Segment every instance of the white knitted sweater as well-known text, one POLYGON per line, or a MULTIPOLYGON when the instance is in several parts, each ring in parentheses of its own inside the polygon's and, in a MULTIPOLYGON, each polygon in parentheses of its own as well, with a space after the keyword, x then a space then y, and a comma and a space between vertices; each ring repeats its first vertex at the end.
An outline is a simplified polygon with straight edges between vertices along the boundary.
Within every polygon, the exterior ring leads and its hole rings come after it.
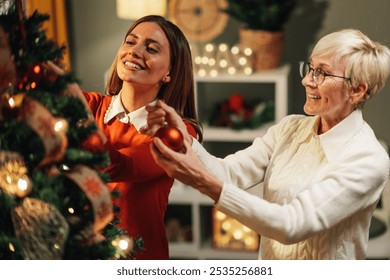
POLYGON ((250 147, 221 159, 211 156, 198 142, 194 141, 193 148, 207 168, 225 183, 216 208, 235 218, 261 235, 261 244, 259 252, 259 259, 364 259, 366 254, 371 216, 382 192, 389 173, 389 156, 377 140, 371 128, 363 119, 361 110, 356 110, 329 131, 319 136, 314 133, 317 129, 317 117, 309 117, 301 115, 286 116, 280 123, 270 128, 264 137, 256 138, 250 147), (244 191, 261 182, 264 184, 263 199, 244 191))

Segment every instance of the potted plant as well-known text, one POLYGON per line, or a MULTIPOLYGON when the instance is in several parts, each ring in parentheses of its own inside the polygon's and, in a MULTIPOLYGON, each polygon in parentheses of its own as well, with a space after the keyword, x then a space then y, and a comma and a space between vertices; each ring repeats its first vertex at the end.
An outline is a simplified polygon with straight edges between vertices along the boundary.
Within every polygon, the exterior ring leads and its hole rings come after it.
POLYGON ((297 0, 227 0, 229 5, 223 11, 242 24, 239 31, 240 43, 252 48, 254 52, 254 67, 256 71, 275 68, 279 65, 281 56, 284 45, 284 40, 285 34, 284 27, 296 5, 297 0))

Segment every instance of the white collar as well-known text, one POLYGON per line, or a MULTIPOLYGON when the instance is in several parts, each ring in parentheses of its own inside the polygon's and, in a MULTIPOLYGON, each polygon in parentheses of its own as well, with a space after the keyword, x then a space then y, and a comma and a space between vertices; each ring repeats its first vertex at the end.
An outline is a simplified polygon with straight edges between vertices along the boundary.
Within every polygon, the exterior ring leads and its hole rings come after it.
POLYGON ((354 111, 339 123, 335 126, 325 133, 319 135, 321 143, 327 158, 330 161, 336 159, 344 147, 357 132, 357 131, 361 129, 365 122, 363 118, 362 111, 358 109, 354 111))
MULTIPOLYGON (((146 125, 146 120, 148 112, 146 111, 144 106, 134 111, 127 113, 126 112, 121 101, 121 92, 118 94, 113 96, 110 104, 105 114, 104 119, 104 124, 106 124, 115 117, 121 122, 131 124, 133 124, 139 132, 140 128, 146 125)), ((149 104, 150 105, 156 105, 157 99, 149 104)))

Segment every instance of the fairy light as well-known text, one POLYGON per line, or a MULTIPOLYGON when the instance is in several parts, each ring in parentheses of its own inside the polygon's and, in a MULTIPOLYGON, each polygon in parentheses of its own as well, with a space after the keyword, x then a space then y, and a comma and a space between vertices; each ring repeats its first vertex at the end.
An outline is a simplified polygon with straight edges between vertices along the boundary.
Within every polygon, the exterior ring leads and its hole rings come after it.
POLYGON ((219 51, 224 52, 226 52, 228 48, 227 45, 228 44, 223 43, 219 45, 219 51))
POLYGON ((251 75, 253 73, 253 69, 250 67, 245 67, 243 72, 244 72, 245 75, 251 75))
POLYGON ((198 74, 201 78, 202 77, 206 76, 207 73, 205 69, 199 69, 198 74))
POLYGON ((218 75, 218 70, 214 69, 210 70, 210 76, 213 77, 217 77, 218 75))
POLYGON ((208 63, 208 65, 212 67, 216 65, 216 59, 214 58, 209 58, 208 63))
POLYGON ((232 75, 236 74, 236 68, 232 66, 230 66, 227 71, 228 71, 229 76, 230 75, 232 75))
POLYGON ((227 60, 225 59, 223 59, 219 61, 219 66, 222 68, 226 68, 228 64, 227 60))
POLYGON ((235 75, 239 73, 247 75, 251 75, 253 72, 250 57, 253 53, 252 49, 250 48, 239 45, 235 45, 230 48, 227 43, 222 43, 217 45, 208 42, 203 48, 203 54, 201 57, 200 55, 194 56, 194 62, 195 70, 198 76, 203 77, 207 75, 214 77, 224 73, 230 75, 235 75))
POLYGON ((194 61, 196 65, 200 65, 202 62, 202 57, 200 56, 196 56, 194 59, 194 61))
POLYGON ((13 244, 11 242, 10 244, 9 242, 8 247, 11 252, 15 252, 15 248, 13 244))
POLYGON ((205 50, 208 52, 213 52, 215 48, 213 44, 209 43, 207 45, 206 43, 205 50))
POLYGON ((231 229, 232 225, 233 224, 229 221, 231 220, 226 220, 228 221, 223 222, 221 228, 226 231, 229 231, 231 229))
POLYGON ((216 218, 219 220, 224 220, 226 217, 227 216, 223 213, 219 211, 217 211, 216 214, 216 218))
POLYGON ((243 51, 246 56, 251 56, 253 54, 253 50, 250 48, 244 48, 244 51, 243 51))
POLYGON ((14 108, 16 103, 14 98, 12 97, 11 96, 8 100, 8 103, 10 108, 14 108))
POLYGON ((203 65, 207 65, 209 60, 210 59, 206 56, 204 56, 201 58, 201 62, 203 65))
POLYGON ((235 230, 233 233, 233 237, 237 240, 241 240, 243 236, 243 232, 240 230, 235 230))
POLYGON ((226 249, 247 250, 258 250, 259 242, 259 237, 257 233, 252 230, 248 227, 243 225, 233 218, 228 216, 220 211, 214 209, 212 212, 213 222, 213 246, 220 248, 226 249))
POLYGON ((231 49, 231 53, 234 55, 237 55, 238 54, 240 50, 239 47, 235 46, 234 45, 231 49))
POLYGON ((248 61, 246 57, 240 57, 238 61, 241 66, 242 64, 242 66, 246 64, 247 64, 248 61))
POLYGON ((25 197, 26 196, 31 192, 32 188, 32 184, 30 179, 25 175, 26 176, 23 176, 17 180, 17 188, 16 195, 21 198, 25 197))
POLYGON ((68 122, 64 119, 57 119, 57 120, 54 125, 54 130, 57 132, 66 132, 68 128, 68 122))
POLYGON ((127 234, 123 234, 114 239, 111 243, 117 250, 116 257, 119 258, 120 256, 124 256, 124 257, 132 251, 134 247, 134 243, 133 239, 128 236, 127 234))
POLYGON ((36 65, 33 67, 33 71, 35 74, 39 74, 41 72, 41 68, 40 65, 36 65))
POLYGON ((68 171, 70 170, 70 167, 65 164, 62 164, 61 168, 63 169, 61 170, 68 171))

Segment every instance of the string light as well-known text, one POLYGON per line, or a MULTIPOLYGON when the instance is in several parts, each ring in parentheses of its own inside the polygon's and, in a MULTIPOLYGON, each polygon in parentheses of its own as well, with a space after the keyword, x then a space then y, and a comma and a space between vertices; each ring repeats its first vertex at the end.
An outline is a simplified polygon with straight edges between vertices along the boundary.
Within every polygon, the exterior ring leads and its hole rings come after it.
POLYGON ((117 251, 116 256, 118 258, 122 257, 126 257, 133 249, 134 247, 134 243, 133 239, 128 236, 127 234, 123 234, 114 239, 111 243, 115 247, 117 251))
POLYGON ((249 228, 243 225, 236 220, 219 211, 214 209, 212 213, 213 221, 213 245, 218 248, 231 249, 250 250, 254 251, 258 249, 259 243, 259 238, 258 234, 249 228))
POLYGON ((235 75, 238 74, 251 75, 253 71, 250 58, 253 53, 252 49, 238 45, 234 45, 230 49, 227 43, 223 43, 216 45, 212 43, 208 43, 203 48, 202 55, 198 55, 194 56, 194 67, 198 76, 203 77, 208 76, 215 77, 221 74, 235 75))

